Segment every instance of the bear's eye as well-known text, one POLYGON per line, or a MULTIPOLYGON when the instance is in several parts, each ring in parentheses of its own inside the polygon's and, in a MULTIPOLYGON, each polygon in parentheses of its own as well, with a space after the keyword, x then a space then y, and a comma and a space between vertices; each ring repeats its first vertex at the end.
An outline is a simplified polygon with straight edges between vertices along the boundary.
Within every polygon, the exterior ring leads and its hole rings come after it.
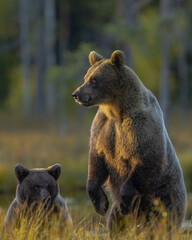
POLYGON ((96 84, 96 79, 92 78, 91 77, 90 81, 92 84, 96 84))

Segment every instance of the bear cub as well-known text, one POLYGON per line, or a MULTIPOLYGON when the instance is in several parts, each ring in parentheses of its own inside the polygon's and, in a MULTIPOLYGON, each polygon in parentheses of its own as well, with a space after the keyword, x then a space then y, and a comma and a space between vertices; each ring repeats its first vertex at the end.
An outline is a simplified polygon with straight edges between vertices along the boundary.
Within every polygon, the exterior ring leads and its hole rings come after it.
POLYGON ((57 181, 60 175, 61 171, 61 166, 58 164, 51 166, 46 169, 42 168, 28 169, 24 167, 20 164, 15 165, 15 173, 18 183, 16 191, 16 196, 12 202, 8 210, 5 220, 4 225, 4 229, 11 226, 15 226, 18 219, 21 213, 28 210, 30 213, 34 213, 37 208, 41 206, 43 207, 43 214, 51 216, 54 214, 60 216, 61 224, 59 225, 63 227, 68 226, 72 226, 72 222, 63 198, 61 196, 59 192, 59 187, 57 181))

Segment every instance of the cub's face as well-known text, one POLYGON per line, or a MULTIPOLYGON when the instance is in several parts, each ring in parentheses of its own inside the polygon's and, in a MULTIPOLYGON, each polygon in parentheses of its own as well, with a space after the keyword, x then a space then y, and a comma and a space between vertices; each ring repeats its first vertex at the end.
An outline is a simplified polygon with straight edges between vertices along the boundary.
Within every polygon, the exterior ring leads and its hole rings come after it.
POLYGON ((117 74, 117 72, 123 64, 124 55, 121 51, 117 51, 112 54, 111 59, 105 61, 102 56, 101 56, 95 52, 91 52, 89 55, 89 59, 91 66, 88 71, 84 78, 84 83, 80 87, 76 89, 72 95, 77 103, 88 107, 96 105, 100 105, 100 104, 113 102, 117 94, 119 88, 119 84, 117 74))
POLYGON ((42 205, 43 203, 45 207, 51 207, 52 204, 54 200, 58 193, 59 189, 57 181, 61 172, 61 167, 58 163, 46 169, 35 169, 29 170, 25 168, 20 164, 19 164, 15 166, 15 172, 17 180, 18 180, 17 193, 16 193, 19 200, 22 204, 27 203, 28 207, 37 205, 41 203, 42 205))

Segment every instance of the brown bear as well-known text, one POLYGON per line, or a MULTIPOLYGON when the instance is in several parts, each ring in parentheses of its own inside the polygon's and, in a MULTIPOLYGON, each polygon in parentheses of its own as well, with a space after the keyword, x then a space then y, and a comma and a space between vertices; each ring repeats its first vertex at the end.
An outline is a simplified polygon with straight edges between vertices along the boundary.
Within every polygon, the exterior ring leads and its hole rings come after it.
POLYGON ((72 226, 72 222, 66 206, 64 200, 61 196, 59 192, 59 187, 57 181, 60 175, 61 171, 61 166, 58 164, 51 166, 46 169, 42 168, 28 169, 24 167, 20 164, 15 165, 15 173, 18 183, 16 191, 16 196, 10 206, 7 213, 4 224, 4 229, 10 228, 12 226, 14 227, 21 213, 30 209, 33 214, 40 204, 42 204, 44 210, 42 214, 49 213, 49 217, 53 214, 59 215, 61 222, 60 226, 64 227, 67 226, 72 226))
POLYGON ((84 78, 84 82, 72 95, 78 103, 87 107, 100 106, 91 127, 90 148, 88 170, 87 190, 94 206, 96 210, 99 214, 103 215, 107 212, 109 203, 106 195, 101 186, 106 183, 113 198, 114 202, 109 218, 109 230, 116 229, 117 225, 127 214, 132 212, 136 202, 140 202, 138 212, 147 216, 151 211, 155 200, 158 199, 163 203, 168 213, 172 213, 172 219, 176 226, 181 226, 185 213, 187 196, 181 167, 172 144, 169 137, 165 126, 161 109, 155 96, 143 84, 135 72, 124 63, 124 53, 119 50, 113 52, 110 59, 105 59, 94 51, 90 52, 89 59, 91 66, 84 78))

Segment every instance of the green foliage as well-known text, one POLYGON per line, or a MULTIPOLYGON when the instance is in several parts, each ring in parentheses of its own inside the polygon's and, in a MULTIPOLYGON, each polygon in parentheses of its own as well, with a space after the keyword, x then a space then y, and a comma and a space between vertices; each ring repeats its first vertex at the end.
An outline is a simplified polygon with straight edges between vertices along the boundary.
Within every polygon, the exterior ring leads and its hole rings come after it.
POLYGON ((9 80, 9 92, 8 92, 5 104, 6 109, 7 109, 12 112, 22 113, 21 105, 22 107, 22 88, 21 73, 21 69, 18 67, 12 67, 12 69, 7 76, 9 80))
POLYGON ((139 19, 140 25, 137 35, 136 41, 133 46, 134 55, 135 71, 137 72, 143 83, 157 95, 159 87, 160 69, 160 47, 159 49, 160 41, 160 35, 158 29, 159 21, 159 17, 158 13, 156 9, 152 8, 153 9, 148 9, 145 13, 141 14, 139 19))
POLYGON ((0 41, 5 40, 4 44, 5 43, 7 43, 6 40, 9 40, 16 36, 18 33, 18 0, 0 0, 0 6, 1 4, 0 13, 0 41))
POLYGON ((0 106, 2 107, 3 104, 8 94, 10 85, 10 80, 8 76, 7 72, 9 68, 9 67, 6 60, 4 59, 0 59, 0 80, 1 78, 0 83, 0 106))
POLYGON ((71 23, 72 27, 70 43, 69 44, 72 49, 76 49, 82 41, 86 42, 90 42, 94 43, 97 38, 101 37, 101 31, 102 25, 111 20, 113 17, 115 6, 115 1, 113 0, 99 0, 97 1, 93 0, 87 1, 85 0, 81 1, 77 1, 73 0, 68 2, 70 8, 71 16, 71 23))
MULTIPOLYGON (((65 43, 63 48, 64 62, 64 66, 58 65, 50 69, 46 70, 45 88, 50 82, 58 91, 57 100, 60 99, 57 107, 57 113, 61 110, 60 102, 66 102, 64 108, 68 111, 66 114, 73 114, 76 108, 74 102, 71 103, 71 93, 81 81, 89 65, 87 60, 89 51, 99 48, 102 55, 108 57, 109 53, 116 49, 123 49, 127 46, 131 48, 134 69, 148 88, 158 95, 159 91, 159 86, 161 63, 161 37, 164 32, 171 38, 171 64, 175 66, 170 69, 173 72, 171 82, 171 90, 173 90, 173 96, 172 101, 178 101, 179 97, 178 68, 176 63, 179 53, 187 50, 188 78, 191 85, 191 42, 192 31, 191 25, 192 7, 190 1, 186 1, 177 6, 173 4, 169 16, 163 19, 158 1, 153 1, 145 5, 134 14, 135 8, 126 10, 128 1, 100 0, 67 1, 57 0, 57 13, 56 32, 55 37, 57 50, 54 52, 59 55, 60 51, 59 47, 60 41, 65 43), (126 14, 133 15, 133 19, 126 14), (68 109, 68 104, 72 104, 68 109)), ((19 0, 0 0, 1 5, 0 12, 0 107, 3 105, 12 110, 17 108, 20 109, 22 98, 21 77, 17 75, 16 83, 13 79, 11 72, 15 72, 16 66, 20 72, 20 61, 18 57, 20 55, 19 42, 19 0), (7 100, 9 104, 4 104, 7 100)), ((33 109, 35 109, 36 83, 36 47, 36 30, 37 24, 33 15, 34 5, 30 14, 30 29, 31 57, 31 90, 33 109)), ((141 1, 133 1, 135 7, 141 1)))
POLYGON ((18 13, 16 10, 18 1, 16 0, 0 0, 0 6, 1 4, 0 13, 0 107, 4 106, 4 103, 9 93, 11 82, 10 76, 10 72, 13 67, 16 63, 17 56, 14 49, 18 44, 18 20, 17 22, 18 13))

